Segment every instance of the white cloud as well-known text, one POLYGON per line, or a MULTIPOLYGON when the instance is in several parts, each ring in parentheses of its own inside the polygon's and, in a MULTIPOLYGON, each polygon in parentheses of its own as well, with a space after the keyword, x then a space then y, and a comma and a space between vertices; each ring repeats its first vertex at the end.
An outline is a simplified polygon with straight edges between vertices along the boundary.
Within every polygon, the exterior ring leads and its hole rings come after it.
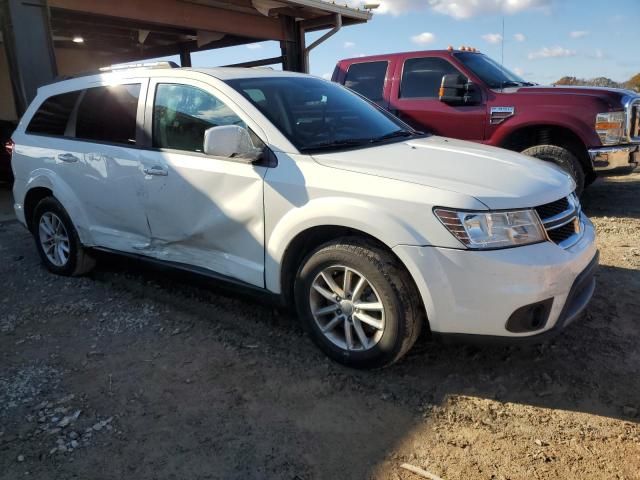
POLYGON ((524 34, 520 33, 517 33, 513 35, 514 39, 518 42, 523 42, 526 40, 526 36, 524 34))
POLYGON ((570 32, 570 37, 573 38, 581 38, 586 36, 590 33, 588 31, 584 31, 580 30, 581 31, 574 31, 570 32))
POLYGON ((496 44, 500 43, 503 39, 502 35, 498 33, 489 33, 481 36, 486 41, 491 44, 496 44))
POLYGON ((413 42, 420 45, 427 45, 433 43, 434 40, 435 42, 435 36, 433 33, 429 32, 424 32, 422 33, 411 37, 412 42, 413 42))
POLYGON ((257 43, 252 43, 245 46, 248 47, 246 48, 253 50, 258 49, 262 49, 263 47, 261 44, 257 43))
POLYGON ((518 76, 522 76, 524 74, 524 70, 523 69, 519 67, 515 67, 513 70, 518 76))
POLYGON ((332 74, 331 72, 327 72, 327 73, 322 74, 322 78, 326 80, 330 80, 332 76, 332 74))
POLYGON ((344 48, 348 49, 351 48, 355 47, 356 44, 355 43, 350 41, 346 41, 345 43, 344 41, 344 48))
POLYGON ((528 53, 528 59, 550 58, 557 57, 568 57, 576 55, 576 51, 567 49, 563 47, 557 46, 552 47, 544 47, 537 51, 528 53))
POLYGON ((609 58, 609 55, 605 52, 604 52, 600 49, 596 49, 593 54, 588 54, 587 56, 591 58, 598 59, 605 59, 609 58))
MULTIPOLYGON (((373 11, 377 14, 384 14, 389 13, 395 15, 402 14, 413 10, 430 9, 436 12, 459 19, 464 19, 483 14, 514 14, 526 10, 537 8, 548 9, 556 0, 379 0, 380 7, 373 11)), ((364 2, 360 0, 348 0, 348 4, 353 7, 362 7, 364 2)))

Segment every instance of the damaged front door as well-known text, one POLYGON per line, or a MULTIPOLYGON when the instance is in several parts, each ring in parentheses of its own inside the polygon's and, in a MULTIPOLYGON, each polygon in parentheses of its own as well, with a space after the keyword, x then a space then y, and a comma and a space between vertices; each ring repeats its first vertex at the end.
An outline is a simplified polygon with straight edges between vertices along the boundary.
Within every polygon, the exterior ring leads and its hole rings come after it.
POLYGON ((267 168, 225 158, 208 156, 203 153, 204 132, 209 128, 222 125, 237 125, 246 127, 245 122, 217 96, 209 92, 207 86, 194 81, 187 84, 178 84, 156 79, 151 82, 146 118, 149 123, 153 150, 143 151, 142 159, 146 197, 146 210, 151 233, 151 242, 144 253, 156 258, 205 268, 217 273, 260 287, 264 287, 264 236, 263 179, 267 168))

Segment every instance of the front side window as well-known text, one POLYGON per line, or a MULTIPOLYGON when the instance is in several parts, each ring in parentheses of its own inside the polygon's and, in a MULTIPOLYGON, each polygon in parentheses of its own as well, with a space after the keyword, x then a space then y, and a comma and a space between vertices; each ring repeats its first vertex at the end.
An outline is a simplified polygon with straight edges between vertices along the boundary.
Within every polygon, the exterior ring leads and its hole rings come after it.
POLYGON ((265 115, 291 142, 299 151, 364 146, 399 136, 412 134, 409 128, 399 120, 347 89, 337 84, 312 77, 292 76, 260 77, 228 80, 227 83, 239 92, 265 115))
POLYGON ((141 84, 127 84, 97 87, 87 89, 78 109, 76 124, 76 138, 104 142, 131 145, 136 144, 136 120, 141 84))
POLYGON ((383 90, 388 64, 386 61, 379 61, 377 62, 367 62, 352 64, 348 69, 345 80, 345 86, 351 89, 375 102, 379 102, 383 100, 383 90))
POLYGON ((235 125, 246 128, 246 124, 224 103, 213 95, 199 88, 187 85, 177 84, 159 84, 156 89, 153 110, 153 147, 158 148, 164 148, 181 150, 193 152, 203 152, 204 135, 206 130, 212 127, 228 125, 235 125))
POLYGON ((26 131, 30 133, 60 136, 64 136, 68 122, 73 109, 80 94, 80 91, 76 91, 52 96, 45 100, 35 113, 27 127, 26 131))
POLYGON ((438 98, 443 76, 449 74, 455 74, 459 73, 457 69, 447 61, 441 58, 433 57, 428 57, 424 58, 417 58, 407 59, 404 64, 400 90, 400 98, 438 98))

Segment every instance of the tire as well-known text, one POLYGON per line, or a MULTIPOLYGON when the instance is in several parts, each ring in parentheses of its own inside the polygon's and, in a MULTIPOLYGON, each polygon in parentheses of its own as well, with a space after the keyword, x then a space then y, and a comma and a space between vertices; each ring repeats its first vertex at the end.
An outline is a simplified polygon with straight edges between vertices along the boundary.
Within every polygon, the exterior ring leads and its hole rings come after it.
POLYGON ((395 362, 408 352, 418 337, 425 319, 418 292, 409 274, 393 255, 371 242, 355 237, 346 237, 319 247, 304 260, 295 278, 294 292, 298 314, 304 328, 321 350, 332 359, 347 366, 366 369, 385 367, 395 362), (348 269, 351 282, 349 290, 354 294, 353 299, 346 298, 337 303, 335 297, 330 301, 313 286, 320 286, 327 293, 331 288, 325 278, 330 276, 344 294, 344 278, 348 269), (324 308, 333 309, 336 304, 338 309, 327 314, 313 316, 324 308), (322 327, 330 327, 331 322, 337 322, 336 327, 323 333, 322 327), (367 284, 358 291, 358 284, 363 276, 367 284), (351 349, 348 345, 347 328, 351 333, 351 349), (381 311, 368 308, 379 305, 383 306, 381 311), (352 310, 358 305, 367 308, 352 310), (366 343, 362 340, 361 333, 365 335, 366 343))
POLYGON ((32 231, 38 252, 45 266, 53 273, 65 276, 79 276, 91 271, 95 265, 95 261, 81 244, 76 230, 67 213, 59 201, 52 197, 48 197, 41 200, 35 208, 32 225, 32 231), (57 240, 51 240, 51 232, 57 233, 57 240), (62 252, 55 246, 59 244, 62 252))
POLYGON ((585 188, 585 183, 586 173, 580 162, 574 154, 565 148, 553 145, 539 145, 525 149, 522 154, 537 158, 546 161, 553 162, 569 174, 574 180, 576 184, 576 194, 580 196, 585 188))

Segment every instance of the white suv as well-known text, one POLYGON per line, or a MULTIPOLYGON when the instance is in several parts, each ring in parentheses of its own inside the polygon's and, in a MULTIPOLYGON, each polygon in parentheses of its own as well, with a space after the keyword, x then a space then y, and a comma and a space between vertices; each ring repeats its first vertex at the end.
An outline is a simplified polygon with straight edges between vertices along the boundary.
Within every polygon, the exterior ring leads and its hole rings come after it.
POLYGON ((395 362, 410 349, 423 328, 444 337, 468 336, 513 341, 544 338, 560 330, 579 315, 592 297, 597 253, 593 225, 582 213, 571 178, 550 164, 504 150, 420 133, 346 88, 312 76, 255 69, 197 69, 137 68, 66 80, 42 87, 14 133, 15 210, 19 219, 33 234, 43 262, 54 274, 77 275, 91 270, 93 250, 106 250, 160 261, 273 294, 287 304, 295 304, 301 321, 317 345, 331 358, 355 367, 379 367, 395 362))

